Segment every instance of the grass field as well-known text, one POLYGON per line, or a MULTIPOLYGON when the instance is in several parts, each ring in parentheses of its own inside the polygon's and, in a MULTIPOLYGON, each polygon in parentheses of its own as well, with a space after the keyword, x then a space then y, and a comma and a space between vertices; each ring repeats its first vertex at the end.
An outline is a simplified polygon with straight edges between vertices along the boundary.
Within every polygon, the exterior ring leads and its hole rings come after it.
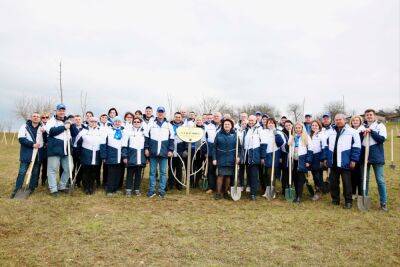
MULTIPOLYGON (((121 195, 108 199, 101 190, 91 197, 75 191, 74 196, 62 196, 56 199, 49 196, 46 188, 41 187, 26 201, 9 200, 8 196, 13 188, 18 166, 18 144, 0 146, 0 266, 43 265, 233 265, 347 265, 400 266, 400 207, 399 194, 400 162, 400 137, 395 142, 396 171, 390 170, 388 159, 385 171, 389 200, 389 213, 378 211, 379 205, 375 180, 371 181, 372 210, 364 213, 357 210, 356 204, 351 211, 331 205, 329 196, 324 196, 323 200, 317 203, 307 200, 298 206, 279 199, 270 202, 259 197, 255 203, 244 198, 238 202, 224 200, 214 201, 211 196, 199 191, 193 191, 189 197, 179 192, 170 193, 164 200, 148 199, 143 196, 129 199, 121 195)), ((386 142, 386 150, 388 156, 390 142, 386 142)), ((142 184, 147 188, 147 178, 142 184)))

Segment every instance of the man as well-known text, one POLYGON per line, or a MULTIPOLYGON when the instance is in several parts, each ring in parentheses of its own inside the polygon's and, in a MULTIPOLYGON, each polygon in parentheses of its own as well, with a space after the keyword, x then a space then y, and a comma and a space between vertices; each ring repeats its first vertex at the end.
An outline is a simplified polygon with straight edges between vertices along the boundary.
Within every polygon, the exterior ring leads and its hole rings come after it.
POLYGON ((345 201, 344 209, 352 209, 352 197, 351 170, 355 168, 356 163, 359 162, 361 149, 361 143, 359 134, 346 123, 346 118, 344 114, 337 114, 335 117, 335 125, 327 137, 327 145, 325 148, 325 154, 327 158, 325 162, 331 170, 330 186, 332 201, 334 205, 340 205, 340 176, 342 180, 343 193, 345 201))
POLYGON ((43 112, 41 116, 41 126, 43 130, 43 143, 42 152, 41 171, 41 185, 44 186, 47 180, 47 142, 46 125, 48 120, 50 116, 50 114, 46 112, 43 112))
POLYGON ((69 174, 68 151, 67 145, 71 140, 71 136, 70 132, 71 122, 66 120, 66 106, 63 104, 58 104, 56 107, 56 114, 49 121, 46 126, 46 130, 48 137, 48 170, 47 168, 48 176, 48 181, 50 192, 52 196, 57 197, 58 195, 58 191, 63 192, 67 192, 66 187, 70 175, 69 174), (57 180, 56 178, 60 165, 61 164, 63 170, 59 184, 57 186, 57 180))
POLYGON ((90 118, 94 117, 94 115, 92 111, 87 111, 85 114, 85 119, 83 123, 82 123, 84 128, 87 129, 88 129, 89 125, 90 118))
POLYGON ((14 198, 17 192, 23 185, 26 173, 32 160, 33 149, 38 149, 38 154, 35 158, 33 167, 31 175, 31 179, 29 183, 29 193, 32 194, 38 185, 38 181, 40 169, 40 164, 42 156, 43 138, 42 139, 43 130, 40 126, 40 113, 35 112, 31 115, 31 119, 29 120, 20 127, 18 134, 18 139, 21 146, 20 149, 20 165, 18 174, 14 190, 11 195, 11 198, 14 198))
MULTIPOLYGON (((384 166, 385 162, 384 151, 384 143, 387 137, 387 132, 386 128, 384 124, 377 121, 376 116, 376 112, 372 109, 367 109, 364 113, 364 117, 366 121, 365 125, 364 125, 366 129, 363 133, 364 138, 362 144, 362 161, 363 165, 367 163, 367 186, 366 193, 368 196, 369 182, 370 172, 370 168, 372 165, 375 174, 380 200, 380 208, 384 211, 388 211, 387 204, 387 193, 385 180, 384 175, 384 166), (370 135, 369 142, 369 156, 367 160, 365 159, 364 154, 365 149, 368 144, 367 141, 366 135, 370 135)), ((365 170, 363 166, 361 166, 361 170, 365 170)))
POLYGON ((168 176, 168 189, 173 189, 174 185, 178 190, 182 190, 182 186, 176 181, 173 172, 174 172, 177 179, 182 182, 182 163, 178 155, 182 157, 187 156, 187 147, 186 143, 181 140, 177 135, 177 131, 179 127, 183 126, 184 124, 182 120, 182 116, 180 112, 176 112, 174 115, 174 119, 171 123, 172 128, 174 136, 174 146, 173 157, 169 158, 169 161, 172 161, 169 166, 172 166, 172 168, 167 168, 169 169, 168 176))
POLYGON ((304 127, 308 135, 312 134, 311 133, 312 116, 310 113, 306 113, 305 116, 304 127))
MULTIPOLYGON (((72 173, 73 177, 75 177, 75 173, 78 171, 76 175, 76 180, 75 182, 78 187, 81 187, 82 175, 82 171, 80 171, 80 166, 81 166, 79 153, 77 149, 77 147, 73 147, 72 153, 73 159, 73 163, 74 167, 72 173)), ((71 126, 70 130, 73 137, 72 138, 72 144, 75 144, 75 137, 84 129, 88 129, 88 126, 85 126, 82 122, 82 117, 79 115, 75 115, 74 118, 74 122, 71 126)), ((89 122, 90 114, 89 117, 86 114, 87 122, 89 122)))
POLYGON ((331 122, 331 118, 329 113, 324 113, 322 117, 321 123, 323 128, 322 131, 324 131, 328 130, 332 128, 331 122))
MULTIPOLYGON (((213 118, 211 122, 207 121, 204 125, 207 136, 207 140, 209 151, 212 151, 214 142, 216 135, 221 129, 221 124, 222 114, 219 112, 215 112, 212 118, 213 118)), ((208 189, 205 193, 211 194, 216 188, 216 168, 213 164, 209 164, 208 167, 208 175, 207 173, 208 181, 208 189)), ((211 153, 209 153, 209 162, 212 162, 213 159, 211 153)))
POLYGON ((266 149, 261 149, 261 134, 262 128, 257 122, 256 116, 250 115, 248 119, 248 126, 245 130, 243 134, 242 143, 242 148, 241 163, 246 165, 246 171, 248 179, 248 184, 250 187, 250 200, 256 200, 256 196, 259 185, 259 168, 260 164, 264 164, 266 153, 266 149))
POLYGON ((284 125, 287 120, 287 117, 286 116, 282 116, 279 122, 279 125, 277 127, 278 130, 282 131, 284 129, 284 125))
POLYGON ((262 122, 260 121, 262 121, 262 117, 263 115, 261 111, 256 111, 255 114, 257 121, 257 123, 261 126, 262 126, 262 122))
POLYGON ((164 198, 166 193, 167 171, 168 157, 172 157, 174 149, 174 134, 171 125, 167 121, 165 117, 165 111, 164 107, 157 107, 157 117, 153 122, 149 124, 148 129, 149 137, 147 140, 145 147, 145 153, 146 157, 150 157, 149 191, 148 191, 147 195, 150 199, 156 195, 155 191, 156 181, 156 171, 159 166, 160 179, 158 192, 160 198, 164 198))
POLYGON ((154 121, 153 110, 151 106, 147 106, 145 109, 145 114, 143 116, 143 123, 144 121, 146 125, 147 125, 154 121))
POLYGON ((242 123, 243 121, 247 121, 248 119, 248 114, 244 112, 243 112, 241 113, 240 113, 238 122, 235 125, 235 130, 238 130, 242 128, 242 123))

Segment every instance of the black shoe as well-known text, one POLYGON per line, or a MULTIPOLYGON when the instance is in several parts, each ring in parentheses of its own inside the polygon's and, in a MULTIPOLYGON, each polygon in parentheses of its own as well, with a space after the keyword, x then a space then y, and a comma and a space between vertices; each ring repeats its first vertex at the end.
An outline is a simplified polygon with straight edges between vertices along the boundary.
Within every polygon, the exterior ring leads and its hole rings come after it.
POLYGON ((16 194, 16 192, 12 192, 10 196, 10 199, 14 199, 16 194))
POLYGON ((222 198, 221 194, 217 193, 215 194, 214 195, 214 199, 216 200, 220 200, 222 198))
POLYGON ((225 192, 223 195, 223 198, 229 200, 230 199, 230 195, 229 194, 225 192))
POLYGON ((293 202, 293 203, 298 204, 300 203, 300 197, 298 197, 294 199, 293 202))
POLYGON ((380 208, 381 210, 387 212, 388 210, 386 203, 381 203, 380 208))
POLYGON ((332 201, 332 204, 336 206, 339 206, 340 204, 340 202, 338 201, 332 201))
POLYGON ((67 189, 62 189, 58 190, 58 192, 65 193, 65 194, 69 193, 69 190, 67 189))
POLYGON ((52 192, 51 195, 53 197, 58 197, 59 195, 60 194, 56 191, 57 192, 52 192))
POLYGON ((251 195, 250 198, 251 201, 256 201, 256 195, 251 195))
POLYGON ((342 208, 347 209, 351 209, 352 207, 352 203, 345 203, 344 207, 342 208))

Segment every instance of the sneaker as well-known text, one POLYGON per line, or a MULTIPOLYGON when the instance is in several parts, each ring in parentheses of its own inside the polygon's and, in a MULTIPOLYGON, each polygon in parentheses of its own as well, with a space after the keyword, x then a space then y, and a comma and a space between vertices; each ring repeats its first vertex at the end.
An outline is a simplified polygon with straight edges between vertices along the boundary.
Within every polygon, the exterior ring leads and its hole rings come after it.
POLYGON ((250 193, 250 189, 251 191, 250 187, 246 187, 246 193, 250 193))
POLYGON ((147 195, 148 198, 152 198, 157 195, 153 192, 148 192, 147 195))
POLYGON ((59 195, 58 191, 54 192, 52 192, 51 195, 53 197, 58 197, 59 195))
POLYGON ((208 194, 212 194, 213 192, 213 190, 211 189, 209 189, 205 192, 208 194))
POLYGON ((347 209, 351 209, 352 207, 352 203, 345 203, 344 207, 342 208, 347 209))
POLYGON ((340 204, 340 202, 338 201, 332 201, 332 204, 336 206, 339 206, 340 204))
POLYGON ((380 208, 381 210, 387 212, 388 210, 386 203, 381 203, 380 208))
POLYGON ((250 198, 251 201, 256 201, 256 195, 251 195, 250 198))
POLYGON ((319 194, 315 194, 312 198, 313 201, 317 201, 321 199, 321 196, 319 194))
POLYGON ((126 190, 126 195, 127 197, 131 197, 132 195, 132 191, 130 190, 126 190))
POLYGON ((214 195, 214 199, 217 200, 218 200, 222 199, 222 195, 218 193, 215 193, 214 195))
POLYGON ((65 188, 66 189, 60 189, 57 191, 63 193, 67 194, 69 191, 69 190, 65 188))
POLYGON ((16 193, 17 192, 12 192, 11 196, 10 194, 10 199, 13 199, 15 197, 16 193))
POLYGON ((139 190, 135 190, 134 193, 136 196, 141 196, 141 194, 139 190))
POLYGON ((293 203, 298 204, 300 204, 300 198, 298 197, 294 199, 293 202, 293 203))
POLYGON ((158 196, 160 199, 164 199, 165 197, 165 193, 159 193, 158 196))

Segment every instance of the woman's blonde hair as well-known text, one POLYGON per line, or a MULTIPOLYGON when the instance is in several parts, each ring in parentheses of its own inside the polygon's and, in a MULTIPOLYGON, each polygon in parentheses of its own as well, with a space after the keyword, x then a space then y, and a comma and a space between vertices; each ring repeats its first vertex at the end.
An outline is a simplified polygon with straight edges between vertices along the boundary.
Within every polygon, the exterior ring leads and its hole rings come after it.
POLYGON ((359 115, 355 115, 351 117, 350 122, 350 127, 353 128, 353 124, 352 124, 355 119, 359 119, 360 121, 360 127, 363 123, 363 120, 361 116, 359 115))
POLYGON ((304 124, 300 122, 296 122, 292 130, 293 137, 294 136, 296 135, 295 130, 296 125, 300 125, 302 129, 301 138, 302 143, 306 146, 310 145, 308 143, 308 136, 304 128, 304 124))

